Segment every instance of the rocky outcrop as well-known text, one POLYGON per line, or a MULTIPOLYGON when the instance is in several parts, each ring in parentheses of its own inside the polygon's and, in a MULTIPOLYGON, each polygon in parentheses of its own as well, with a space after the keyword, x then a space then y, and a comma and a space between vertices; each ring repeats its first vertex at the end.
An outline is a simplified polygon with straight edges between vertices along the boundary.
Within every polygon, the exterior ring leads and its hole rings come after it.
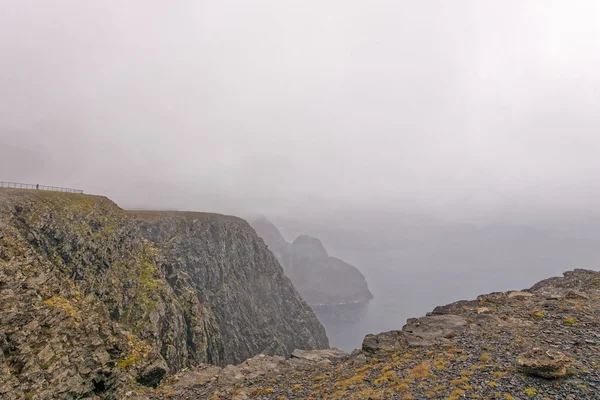
MULTIPOLYGON (((600 272, 576 270, 565 273, 563 277, 545 280, 524 291, 495 293, 479 296, 476 300, 459 302, 436 308, 430 315, 409 320, 402 330, 366 336, 361 350, 356 350, 348 357, 328 357, 328 362, 320 362, 318 356, 299 355, 314 362, 303 365, 301 371, 280 368, 275 376, 267 374, 223 385, 218 380, 210 381, 192 390, 184 390, 166 398, 169 388, 164 386, 155 398, 177 400, 191 398, 218 398, 222 399, 256 397, 263 399, 297 398, 334 399, 446 399, 456 400, 464 398, 495 399, 561 399, 596 400, 600 391, 600 331, 600 272)), ((286 362, 292 365, 294 357, 286 362)))
MULTIPOLYGON (((135 212, 143 235, 158 246, 167 259, 166 278, 178 295, 193 299, 197 298, 201 304, 205 304, 218 329, 219 342, 223 348, 208 352, 209 361, 219 364, 238 363, 249 357, 261 353, 289 356, 293 350, 325 348, 329 346, 324 329, 308 306, 300 297, 283 271, 277 260, 247 222, 239 218, 214 214, 175 212, 135 212)), ((193 320, 195 315, 186 315, 186 320, 193 320)))
POLYGON ((0 189, 0 399, 81 398, 95 396, 106 398, 124 398, 124 391, 140 388, 135 384, 155 386, 168 374, 189 366, 204 363, 226 364, 262 352, 287 355, 296 348, 310 349, 328 346, 325 332, 308 306, 299 297, 275 260, 251 228, 239 220, 214 217, 209 224, 190 222, 190 229, 196 226, 205 231, 200 242, 182 237, 180 250, 173 241, 167 246, 152 243, 140 234, 140 222, 104 197, 50 192, 0 189), (195 243, 203 249, 190 249, 195 243))
POLYGON ((260 380, 267 380, 274 381, 286 374, 300 374, 307 369, 317 366, 326 368, 333 364, 349 358, 348 354, 338 349, 324 349, 326 350, 295 351, 290 359, 279 356, 268 356, 261 354, 248 359, 238 365, 229 365, 223 368, 207 365, 201 365, 172 377, 156 395, 162 397, 181 397, 202 399, 209 398, 213 395, 212 387, 216 386, 220 388, 218 392, 219 398, 234 399, 242 399, 273 394, 269 388, 243 390, 244 385, 260 380))
POLYGON ((358 303, 363 303, 373 298, 364 277, 357 268, 339 259, 330 256, 320 240, 306 235, 301 235, 292 243, 287 243, 277 228, 266 219, 267 218, 262 217, 251 222, 253 227, 277 257, 289 277, 300 294, 313 308, 317 306, 338 305, 358 303))
POLYGON ((521 354, 517 360, 518 365, 522 371, 528 374, 548 379, 565 377, 567 373, 568 358, 561 352, 550 349, 546 350, 539 348, 534 348, 521 354))

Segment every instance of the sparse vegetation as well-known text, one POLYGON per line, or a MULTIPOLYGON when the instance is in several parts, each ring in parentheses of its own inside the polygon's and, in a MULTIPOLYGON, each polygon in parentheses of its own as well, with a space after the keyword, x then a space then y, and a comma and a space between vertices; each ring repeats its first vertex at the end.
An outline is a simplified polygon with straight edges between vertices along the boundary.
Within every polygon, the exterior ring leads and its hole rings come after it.
POLYGON ((540 318, 545 318, 547 315, 548 314, 544 311, 538 310, 534 310, 531 314, 532 317, 535 318, 542 319, 540 318))

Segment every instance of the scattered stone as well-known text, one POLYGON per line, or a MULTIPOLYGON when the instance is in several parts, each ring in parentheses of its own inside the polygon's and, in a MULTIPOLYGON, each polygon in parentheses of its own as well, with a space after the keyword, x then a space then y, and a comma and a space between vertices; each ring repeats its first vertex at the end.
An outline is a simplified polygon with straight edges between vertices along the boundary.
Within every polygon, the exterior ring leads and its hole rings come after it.
POLYGON ((245 380, 245 377, 237 366, 229 365, 224 368, 218 376, 217 380, 219 384, 226 385, 232 385, 236 384, 245 380))
POLYGON ((246 391, 244 390, 243 390, 239 392, 232 397, 232 400, 245 400, 249 398, 249 397, 246 391))
POLYGON ((580 300, 589 300, 589 296, 584 293, 577 291, 571 290, 573 291, 568 291, 565 296, 567 299, 580 300))
POLYGON ((336 348, 330 348, 332 349, 316 350, 294 350, 291 355, 292 358, 297 358, 316 363, 320 362, 324 360, 341 359, 348 357, 348 353, 345 352, 336 348))
POLYGON ((353 358, 353 364, 357 366, 361 366, 367 363, 367 357, 364 355, 366 354, 360 354, 353 358))
POLYGON ((371 355, 393 352, 397 351, 403 347, 406 347, 407 343, 406 339, 401 331, 390 331, 378 334, 370 334, 365 337, 362 344, 362 351, 371 355))
POLYGON ((210 365, 206 365, 199 368, 196 368, 179 375, 178 378, 179 378, 173 385, 173 387, 180 388, 193 388, 202 386, 214 380, 215 380, 216 376, 221 372, 222 368, 216 366, 210 365))
POLYGON ((521 354, 518 358, 517 363, 523 372, 532 375, 548 379, 563 377, 568 373, 566 367, 568 360, 565 354, 555 350, 546 350, 539 348, 534 348, 521 354))
POLYGON ((444 342, 444 339, 450 339, 457 333, 465 328, 469 322, 466 319, 457 315, 448 314, 444 315, 436 315, 417 318, 409 319, 402 330, 407 342, 411 346, 430 346, 444 342))

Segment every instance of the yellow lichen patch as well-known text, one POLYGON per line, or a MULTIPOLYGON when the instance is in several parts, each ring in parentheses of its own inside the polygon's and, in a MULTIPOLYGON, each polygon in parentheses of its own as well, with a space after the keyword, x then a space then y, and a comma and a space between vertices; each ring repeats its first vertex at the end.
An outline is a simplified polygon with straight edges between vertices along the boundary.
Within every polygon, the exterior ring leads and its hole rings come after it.
POLYGON ((447 400, 457 400, 461 397, 466 393, 465 390, 460 389, 457 389, 453 390, 447 400))
POLYGON ((299 384, 297 384, 292 387, 292 391, 298 391, 302 389, 302 386, 299 384))
POLYGON ((342 390, 346 390, 350 386, 355 386, 364 384, 364 381, 365 377, 364 373, 360 373, 344 380, 340 381, 335 384, 335 387, 342 390))
POLYGON ((441 357, 439 357, 435 359, 432 364, 435 369, 440 370, 446 370, 448 366, 448 362, 443 358, 441 357))
POLYGON ((488 363, 492 360, 492 356, 491 353, 486 353, 488 352, 481 354, 480 360, 481 362, 488 363))
POLYGON ((395 386, 395 391, 400 393, 408 391, 410 388, 408 383, 406 382, 401 382, 395 386))
POLYGON ((48 306, 54 308, 62 309, 65 313, 71 317, 79 317, 79 313, 71 303, 71 302, 63 297, 59 296, 54 296, 42 302, 48 306))
POLYGON ((564 324, 569 325, 576 325, 577 323, 574 317, 568 317, 563 320, 564 324))
POLYGON ((469 378, 465 377, 462 377, 462 378, 451 380, 450 383, 451 386, 457 386, 463 384, 465 384, 469 382, 469 378))
POLYGON ((376 386, 387 385, 396 381, 396 375, 391 371, 387 371, 381 375, 376 379, 375 379, 374 383, 376 386))
POLYGON ((409 370, 408 375, 411 378, 416 379, 420 379, 427 378, 431 376, 430 367, 430 363, 426 361, 422 363, 409 370))
POLYGON ((530 388, 532 387, 524 389, 524 393, 530 397, 532 397, 536 395, 537 394, 537 390, 534 388, 530 388))
POLYGON ((350 399, 357 400, 385 400, 384 391, 371 388, 363 388, 350 396, 350 399))
POLYGON ((494 381, 490 381, 488 384, 490 387, 495 388, 499 386, 499 384, 498 383, 494 381))
POLYGON ((446 386, 441 385, 437 385, 439 386, 436 386, 432 389, 434 393, 438 394, 439 393, 445 390, 446 388, 446 386))
POLYGON ((495 378, 503 378, 507 376, 507 374, 506 372, 496 371, 492 373, 495 378))
POLYGON ((532 317, 540 319, 546 317, 547 315, 547 313, 543 311, 539 310, 534 310, 531 314, 532 317))
POLYGON ((254 397, 265 395, 268 395, 273 393, 273 389, 271 388, 263 388, 265 389, 260 388, 256 388, 249 394, 254 397))
POLYGON ((128 342, 128 352, 125 357, 117 361, 117 366, 122 369, 126 369, 146 360, 147 360, 151 350, 151 347, 145 342, 139 339, 135 336, 129 332, 125 332, 125 336, 128 342))

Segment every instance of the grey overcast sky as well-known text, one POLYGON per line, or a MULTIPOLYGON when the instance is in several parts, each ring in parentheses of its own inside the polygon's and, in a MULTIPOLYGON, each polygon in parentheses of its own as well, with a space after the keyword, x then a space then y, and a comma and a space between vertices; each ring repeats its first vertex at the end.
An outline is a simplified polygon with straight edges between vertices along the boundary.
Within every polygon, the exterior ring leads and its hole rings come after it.
POLYGON ((1 0, 0 42, 0 180, 22 180, 80 187, 89 192, 107 194, 123 205, 155 205, 228 211, 237 207, 256 210, 343 207, 417 207, 434 212, 485 210, 517 204, 594 208, 600 203, 600 1, 483 1, 357 1, 272 0, 157 1, 1 0), (160 202, 154 202, 152 184, 173 191, 160 202))

